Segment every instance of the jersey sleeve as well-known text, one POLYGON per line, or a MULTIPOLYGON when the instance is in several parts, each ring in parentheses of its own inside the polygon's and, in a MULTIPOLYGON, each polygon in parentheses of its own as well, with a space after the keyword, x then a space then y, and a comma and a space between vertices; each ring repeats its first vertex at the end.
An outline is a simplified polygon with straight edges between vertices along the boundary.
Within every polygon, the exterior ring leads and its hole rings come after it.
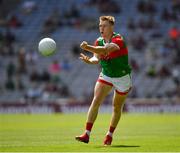
POLYGON ((116 37, 112 40, 112 44, 113 43, 117 44, 120 48, 123 48, 124 45, 124 41, 122 37, 116 37))
POLYGON ((98 40, 96 39, 94 43, 94 46, 98 46, 98 40))

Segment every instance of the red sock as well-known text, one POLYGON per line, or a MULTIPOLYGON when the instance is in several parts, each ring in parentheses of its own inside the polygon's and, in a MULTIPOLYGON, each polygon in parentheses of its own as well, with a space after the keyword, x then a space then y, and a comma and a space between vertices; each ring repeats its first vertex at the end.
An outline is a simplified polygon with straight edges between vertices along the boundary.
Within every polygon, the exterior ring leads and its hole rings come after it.
POLYGON ((115 127, 110 126, 109 131, 109 132, 113 133, 115 129, 115 127))
POLYGON ((111 136, 112 138, 113 134, 113 133, 115 129, 115 127, 110 126, 109 131, 108 130, 107 135, 111 136))
POLYGON ((91 131, 93 124, 94 123, 87 122, 86 125, 86 130, 91 131))

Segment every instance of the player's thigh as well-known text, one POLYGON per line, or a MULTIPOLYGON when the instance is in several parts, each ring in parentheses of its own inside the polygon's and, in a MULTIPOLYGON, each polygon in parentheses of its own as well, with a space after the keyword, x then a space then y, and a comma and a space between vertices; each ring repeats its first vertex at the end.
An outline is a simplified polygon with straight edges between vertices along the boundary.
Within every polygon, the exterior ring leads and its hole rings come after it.
POLYGON ((99 101, 101 101, 108 95, 112 88, 112 86, 99 82, 96 82, 95 88, 94 91, 94 100, 99 101))
POLYGON ((120 94, 116 91, 114 91, 113 102, 113 106, 116 107, 120 107, 121 108, 123 106, 128 94, 120 95, 122 94, 120 94))

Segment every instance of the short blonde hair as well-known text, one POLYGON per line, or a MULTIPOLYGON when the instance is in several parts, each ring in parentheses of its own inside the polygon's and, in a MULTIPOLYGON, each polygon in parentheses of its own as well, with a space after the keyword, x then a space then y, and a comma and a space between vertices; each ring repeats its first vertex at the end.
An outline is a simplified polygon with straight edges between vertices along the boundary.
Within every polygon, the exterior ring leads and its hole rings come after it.
POLYGON ((99 19, 101 21, 109 21, 110 24, 113 25, 115 24, 115 18, 112 16, 100 16, 99 19))

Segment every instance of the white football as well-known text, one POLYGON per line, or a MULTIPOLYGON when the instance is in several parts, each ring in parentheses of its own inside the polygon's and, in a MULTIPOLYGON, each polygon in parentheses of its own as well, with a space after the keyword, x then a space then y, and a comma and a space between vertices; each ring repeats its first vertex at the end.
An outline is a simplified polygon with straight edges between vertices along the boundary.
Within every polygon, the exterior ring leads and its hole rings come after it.
POLYGON ((39 44, 38 48, 40 53, 44 56, 49 56, 54 54, 56 50, 56 42, 51 38, 43 38, 39 43, 39 44))

